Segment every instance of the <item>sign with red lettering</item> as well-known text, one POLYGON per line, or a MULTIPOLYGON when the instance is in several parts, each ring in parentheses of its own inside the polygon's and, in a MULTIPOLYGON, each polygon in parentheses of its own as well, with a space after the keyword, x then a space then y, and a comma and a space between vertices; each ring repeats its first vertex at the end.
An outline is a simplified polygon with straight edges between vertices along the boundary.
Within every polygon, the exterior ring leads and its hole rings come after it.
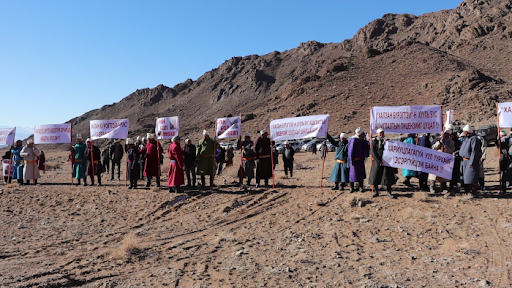
POLYGON ((2 164, 3 170, 2 168, 3 174, 3 176, 6 177, 10 176, 12 177, 14 169, 14 161, 10 159, 4 159, 2 160, 2 164))
POLYGON ((297 139, 312 138, 316 137, 325 138, 327 134, 328 130, 329 115, 325 114, 326 115, 319 115, 299 117, 287 118, 280 119, 271 121, 270 126, 270 132, 272 140, 276 141, 297 139))
POLYGON ((508 102, 504 103, 498 103, 498 117, 499 127, 502 128, 508 128, 512 127, 512 102, 508 102))
POLYGON ((0 128, 0 146, 5 146, 3 145, 11 146, 14 144, 15 128, 15 127, 11 128, 0 128))
POLYGON ((235 137, 240 137, 241 135, 241 116, 236 116, 238 117, 218 118, 216 121, 216 134, 218 139, 230 138, 235 137))
POLYGON ((384 166, 406 169, 428 173, 447 179, 451 179, 454 166, 454 155, 423 147, 398 141, 389 140, 385 143, 382 161, 384 166))
POLYGON ((370 120, 371 132, 374 133, 381 127, 386 133, 394 133, 398 134, 407 133, 438 133, 442 132, 442 113, 441 106, 433 105, 426 105, 422 106, 394 106, 372 107, 370 120))
POLYGON ((158 140, 159 139, 170 139, 178 135, 179 131, 179 119, 178 115, 173 117, 168 117, 158 118, 156 122, 155 131, 158 140))
POLYGON ((109 139, 107 138, 116 139, 125 139, 128 137, 129 125, 129 119, 114 119, 110 120, 90 120, 90 134, 92 140, 99 139, 109 139))
POLYGON ((71 124, 50 124, 48 125, 36 125, 34 131, 34 144, 54 144, 67 143, 71 143, 71 124))

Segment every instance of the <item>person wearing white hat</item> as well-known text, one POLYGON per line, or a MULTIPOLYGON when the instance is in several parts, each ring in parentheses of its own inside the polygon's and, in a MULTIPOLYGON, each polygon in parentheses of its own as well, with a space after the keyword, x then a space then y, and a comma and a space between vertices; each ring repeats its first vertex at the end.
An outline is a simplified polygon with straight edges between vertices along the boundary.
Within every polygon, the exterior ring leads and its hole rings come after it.
POLYGON ((216 144, 213 139, 211 139, 207 130, 203 130, 203 139, 200 140, 197 146, 196 153, 197 167, 196 174, 201 175, 201 187, 205 188, 205 175, 209 175, 210 187, 214 187, 214 172, 215 174, 214 166, 215 148, 216 144))
POLYGON ((168 182, 169 192, 181 193, 180 186, 184 184, 184 174, 183 170, 184 166, 184 159, 182 151, 180 144, 180 136, 174 136, 171 143, 168 148, 168 156, 170 160, 169 168, 168 173, 168 182))
POLYGON ((91 186, 94 185, 94 175, 98 176, 97 177, 97 186, 101 186, 101 175, 104 171, 102 170, 104 169, 100 161, 101 153, 98 147, 93 144, 92 140, 88 138, 86 142, 87 147, 84 154, 87 159, 87 166, 86 175, 90 177, 91 181, 91 186))
POLYGON ((256 187, 260 187, 260 182, 263 178, 265 184, 265 188, 269 186, 268 179, 272 178, 273 159, 271 159, 271 142, 269 137, 268 139, 268 133, 265 129, 260 130, 261 135, 256 139, 254 148, 256 161, 257 161, 256 174, 256 187))
POLYGON ((286 177, 288 174, 288 170, 290 173, 290 177, 293 177, 293 168, 294 156, 295 152, 293 147, 291 147, 288 140, 287 139, 284 143, 285 147, 284 147, 282 156, 284 168, 284 170, 286 177))
POLYGON ((78 134, 76 138, 77 143, 72 147, 72 151, 73 155, 72 159, 74 159, 72 170, 72 176, 78 180, 78 186, 82 178, 84 181, 83 185, 86 186, 87 184, 86 178, 87 160, 85 156, 85 151, 87 147, 82 138, 81 134, 78 134))
POLYGON ((355 135, 350 138, 348 145, 349 146, 348 151, 349 164, 350 168, 349 171, 350 191, 352 194, 355 190, 355 186, 354 183, 358 182, 359 186, 358 188, 360 192, 364 192, 363 183, 364 179, 366 179, 366 173, 365 164, 364 160, 369 156, 369 150, 370 146, 368 141, 365 140, 366 135, 362 128, 358 127, 355 131, 355 135))
POLYGON ((21 150, 23 149, 22 142, 21 140, 17 140, 14 146, 12 146, 10 150, 12 155, 12 159, 14 163, 13 167, 12 178, 17 180, 18 184, 23 185, 23 175, 24 163, 23 158, 20 154, 21 150))
POLYGON ((480 140, 477 136, 472 133, 472 129, 470 125, 466 125, 463 129, 464 140, 463 141, 460 149, 459 154, 462 158, 461 166, 460 166, 462 177, 462 182, 466 193, 471 193, 476 196, 477 195, 480 171, 480 159, 482 155, 481 147, 482 145, 480 140))
POLYGON ((137 182, 140 177, 140 152, 138 147, 131 138, 127 138, 126 141, 127 173, 126 177, 130 183, 128 189, 137 189, 137 182))
POLYGON ((145 156, 144 170, 144 174, 147 178, 146 188, 151 187, 152 177, 156 177, 156 187, 160 187, 160 175, 161 173, 160 168, 160 164, 159 159, 163 157, 163 149, 159 142, 155 141, 155 135, 151 133, 147 133, 147 139, 148 137, 147 144, 142 148, 138 151, 145 156))
POLYGON ((187 187, 193 186, 192 187, 196 186, 196 170, 195 172, 197 160, 196 159, 196 146, 191 143, 193 142, 189 139, 185 139, 185 144, 182 149, 184 158, 185 174, 187 178, 187 187))
POLYGON ((369 180, 369 184, 372 185, 374 189, 374 193, 373 197, 379 196, 379 185, 385 185, 387 192, 387 196, 393 199, 396 199, 396 196, 391 193, 392 187, 397 181, 397 177, 395 175, 394 168, 387 166, 383 165, 382 158, 383 158, 385 142, 387 141, 384 130, 379 130, 377 136, 372 140, 371 151, 372 158, 373 160, 371 168, 369 180))
POLYGON ((348 135, 345 133, 340 133, 340 140, 336 141, 330 134, 327 134, 327 138, 332 145, 336 147, 336 151, 335 158, 336 163, 334 165, 331 172, 330 181, 336 183, 332 189, 333 190, 339 190, 343 191, 346 184, 350 182, 349 179, 349 174, 348 151, 348 135))
POLYGON ((256 166, 255 161, 254 143, 251 139, 251 135, 249 133, 245 133, 244 141, 238 142, 238 147, 241 147, 242 153, 242 166, 238 172, 238 176, 240 181, 240 185, 243 185, 243 180, 241 177, 247 178, 247 185, 250 185, 251 180, 255 177, 254 170, 256 166))
MULTIPOLYGON (((140 152, 139 162, 140 172, 139 178, 140 180, 144 180, 144 170, 146 157, 145 152, 140 152)), ((140 151, 144 148, 147 143, 147 139, 146 137, 142 137, 141 140, 141 142, 138 146, 139 151, 140 151)))
POLYGON ((26 184, 30 184, 30 180, 34 180, 34 184, 37 184, 37 180, 40 176, 39 171, 37 167, 37 158, 40 154, 40 151, 35 147, 32 139, 28 139, 26 146, 23 147, 19 155, 24 158, 25 166, 23 172, 23 178, 26 182, 26 184))
POLYGON ((111 168, 111 179, 109 180, 114 180, 114 173, 116 165, 117 167, 117 178, 119 182, 121 180, 120 176, 121 174, 120 169, 121 165, 121 161, 124 155, 124 150, 125 150, 122 144, 120 139, 116 139, 114 143, 110 148, 111 168))
MULTIPOLYGON (((455 151, 455 144, 451 138, 452 130, 450 129, 445 129, 443 134, 439 140, 432 145, 432 149, 440 151, 449 154, 453 154, 455 151)), ((446 182, 451 180, 443 178, 437 176, 433 174, 429 174, 428 179, 430 182, 429 187, 431 193, 439 192, 435 187, 436 180, 440 181, 441 191, 444 191, 446 182)))

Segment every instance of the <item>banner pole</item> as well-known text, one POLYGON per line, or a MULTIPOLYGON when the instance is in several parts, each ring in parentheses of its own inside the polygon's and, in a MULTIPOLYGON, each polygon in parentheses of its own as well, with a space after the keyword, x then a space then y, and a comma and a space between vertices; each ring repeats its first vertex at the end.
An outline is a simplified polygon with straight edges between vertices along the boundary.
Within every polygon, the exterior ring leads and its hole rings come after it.
MULTIPOLYGON (((502 172, 501 153, 502 153, 501 148, 501 137, 500 133, 501 133, 500 129, 499 112, 499 103, 496 103, 497 111, 497 121, 498 135, 499 139, 498 143, 499 155, 498 153, 499 161, 499 174, 500 192, 498 193, 503 193, 502 180, 502 172)), ((510 139, 509 142, 510 144, 510 139)))
MULTIPOLYGON (((370 107, 370 118, 369 125, 370 123, 369 132, 370 138, 369 143, 370 151, 372 148, 372 131, 371 127, 372 117, 372 107, 370 107)), ((370 154, 370 172, 373 165, 373 158, 371 154, 372 153, 368 153, 370 154)), ((375 189, 374 185, 371 185, 372 193, 375 193, 374 189, 375 189)), ((378 187, 377 188, 378 190, 378 187)))
POLYGON ((320 188, 322 188, 323 181, 324 169, 325 164, 326 152, 327 146, 325 141, 323 144, 324 147, 323 152, 323 162, 322 166, 321 179, 320 188))
POLYGON ((94 178, 95 174, 94 167, 94 152, 92 140, 91 140, 90 144, 91 154, 91 164, 92 170, 91 168, 92 172, 91 179, 92 186, 94 186, 94 178))
MULTIPOLYGON (((160 145, 160 141, 159 143, 158 135, 154 135, 157 137, 157 142, 156 149, 157 151, 158 167, 157 171, 158 175, 156 181, 159 181, 161 174, 160 156, 160 150, 159 152, 160 145)), ((157 183, 157 187, 161 186, 160 185, 160 183, 157 183)), ((126 186, 126 181, 125 182, 125 188, 126 186)), ((126 177, 124 178, 126 179, 126 177)))
POLYGON ((211 176, 210 174, 211 179, 211 183, 213 187, 216 170, 216 152, 217 146, 216 148, 217 140, 217 120, 215 121, 214 130, 214 137, 213 142, 214 140, 213 153, 213 159, 212 164, 213 162, 213 168, 211 176))
POLYGON ((16 131, 16 127, 15 126, 13 138, 13 142, 11 146, 11 153, 9 169, 8 181, 7 184, 9 184, 11 180, 11 175, 12 171, 11 173, 13 167, 12 167, 14 164, 12 160, 13 158, 12 147, 14 146, 15 140, 16 131))
POLYGON ((273 151, 272 138, 270 138, 270 142, 271 156, 271 161, 272 177, 272 185, 273 183, 272 187, 273 189, 275 188, 275 184, 274 169, 274 160, 273 160, 274 158, 273 153, 274 155, 273 151))
MULTIPOLYGON (((242 139, 241 132, 240 133, 239 139, 240 159, 240 187, 244 186, 243 185, 243 181, 244 177, 243 176, 243 154, 242 143, 242 139)), ((240 113, 240 124, 241 126, 241 121, 242 113, 240 113)), ((241 131, 241 127, 240 126, 240 131, 241 131)))
POLYGON ((73 133, 72 126, 71 127, 71 135, 70 150, 71 156, 69 160, 71 165, 71 185, 73 185, 73 160, 72 160, 74 156, 73 155, 73 136, 72 138, 73 133))
POLYGON ((31 161, 35 161, 33 166, 33 175, 32 173, 33 180, 33 184, 36 185, 35 172, 35 167, 38 163, 38 160, 37 162, 35 152, 36 144, 34 143, 32 148, 32 152, 33 160, 31 161))
MULTIPOLYGON (((441 139, 443 139, 444 133, 444 125, 445 121, 443 121, 443 119, 441 119, 442 121, 441 126, 442 124, 441 135, 441 139)), ((442 187, 442 183, 443 182, 439 181, 439 193, 442 193, 443 191, 442 187)), ((441 112, 442 118, 443 118, 444 114, 443 113, 443 107, 441 104, 441 112)), ((441 148, 441 152, 444 152, 444 144, 441 148)), ((448 115, 445 116, 448 117, 448 115)), ((447 118, 446 119, 447 121, 447 118)))

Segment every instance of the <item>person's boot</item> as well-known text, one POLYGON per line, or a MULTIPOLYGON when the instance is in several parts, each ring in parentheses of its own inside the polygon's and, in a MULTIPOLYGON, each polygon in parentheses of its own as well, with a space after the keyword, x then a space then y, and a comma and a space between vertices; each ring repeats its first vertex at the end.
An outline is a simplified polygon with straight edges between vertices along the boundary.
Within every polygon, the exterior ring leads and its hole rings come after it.
POLYGON ((156 178, 156 187, 160 187, 160 178, 158 175, 156 178))
POLYGON ((339 190, 340 191, 344 191, 344 187, 346 186, 346 183, 340 183, 339 190))
POLYGON ((354 183, 355 182, 350 182, 350 188, 349 193, 354 193, 355 192, 354 183))
POLYGON ((205 186, 205 176, 203 175, 201 175, 201 187, 204 188, 205 186))
POLYGON ((404 182, 402 183, 408 187, 413 187, 413 186, 410 182, 410 178, 412 177, 407 177, 405 181, 402 181, 404 182))
POLYGON ((264 181, 265 185, 265 187, 269 187, 268 180, 269 179, 265 179, 264 181))
POLYGON ((379 195, 379 186, 377 185, 373 185, 374 195, 373 193, 372 197, 378 197, 379 195))
POLYGON ((252 178, 248 178, 247 182, 247 186, 250 186, 251 184, 250 185, 252 178))
POLYGON ((397 197, 396 196, 392 194, 390 190, 387 191, 387 196, 391 198, 392 199, 396 199, 397 197))
POLYGON ((181 185, 177 185, 175 189, 175 193, 181 193, 182 192, 180 186, 181 185))
POLYGON ((84 181, 83 186, 87 186, 87 182, 86 179, 88 178, 84 178, 84 181))
POLYGON ((99 175, 97 176, 98 180, 97 186, 102 186, 101 179, 101 175, 99 175))
POLYGON ((147 176, 147 181, 146 188, 149 188, 151 184, 151 178, 153 177, 147 176))
POLYGON ((37 185, 37 179, 34 180, 34 185, 37 185))
POLYGON ((478 196, 478 192, 479 186, 478 184, 472 184, 471 187, 471 192, 474 197, 477 197, 478 196))
POLYGON ((77 185, 80 185, 81 184, 81 180, 79 179, 77 179, 78 183, 77 181, 77 185))
POLYGON ((290 178, 293 178, 293 172, 294 171, 290 170, 290 178))
POLYGON ((479 182, 480 190, 483 191, 485 190, 485 179, 483 178, 479 178, 479 182))
POLYGON ((333 186, 331 190, 338 190, 339 188, 339 182, 335 182, 334 188, 333 186))
POLYGON ((363 184, 363 180, 359 181, 359 192, 364 192, 363 184))
POLYGON ((30 184, 30 180, 26 180, 26 185, 29 185, 30 184))
POLYGON ((210 187, 216 187, 216 185, 214 185, 214 179, 211 175, 209 181, 210 179, 210 187))
POLYGON ((174 188, 171 186, 169 186, 168 189, 170 193, 171 193, 175 192, 174 188))
POLYGON ((260 183, 259 179, 258 181, 257 179, 256 182, 255 187, 257 188, 261 186, 260 183))

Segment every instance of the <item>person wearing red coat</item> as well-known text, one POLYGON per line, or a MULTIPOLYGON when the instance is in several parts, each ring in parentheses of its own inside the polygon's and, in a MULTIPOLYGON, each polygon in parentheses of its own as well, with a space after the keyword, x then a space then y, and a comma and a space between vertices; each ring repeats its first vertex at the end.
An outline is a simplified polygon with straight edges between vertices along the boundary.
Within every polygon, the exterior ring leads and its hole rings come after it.
POLYGON ((140 149, 140 153, 146 155, 146 158, 144 168, 144 174, 147 178, 147 182, 146 187, 150 187, 152 178, 154 176, 156 176, 156 187, 160 187, 160 162, 159 160, 162 156, 163 149, 159 142, 154 139, 155 135, 148 132, 148 142, 144 147, 140 149))
POLYGON ((184 184, 184 173, 183 169, 184 165, 184 158, 180 144, 180 140, 179 136, 172 137, 172 142, 168 149, 168 156, 170 160, 168 175, 168 180, 169 192, 172 192, 181 193, 180 186, 184 184), (172 188, 175 187, 175 189, 172 188))

